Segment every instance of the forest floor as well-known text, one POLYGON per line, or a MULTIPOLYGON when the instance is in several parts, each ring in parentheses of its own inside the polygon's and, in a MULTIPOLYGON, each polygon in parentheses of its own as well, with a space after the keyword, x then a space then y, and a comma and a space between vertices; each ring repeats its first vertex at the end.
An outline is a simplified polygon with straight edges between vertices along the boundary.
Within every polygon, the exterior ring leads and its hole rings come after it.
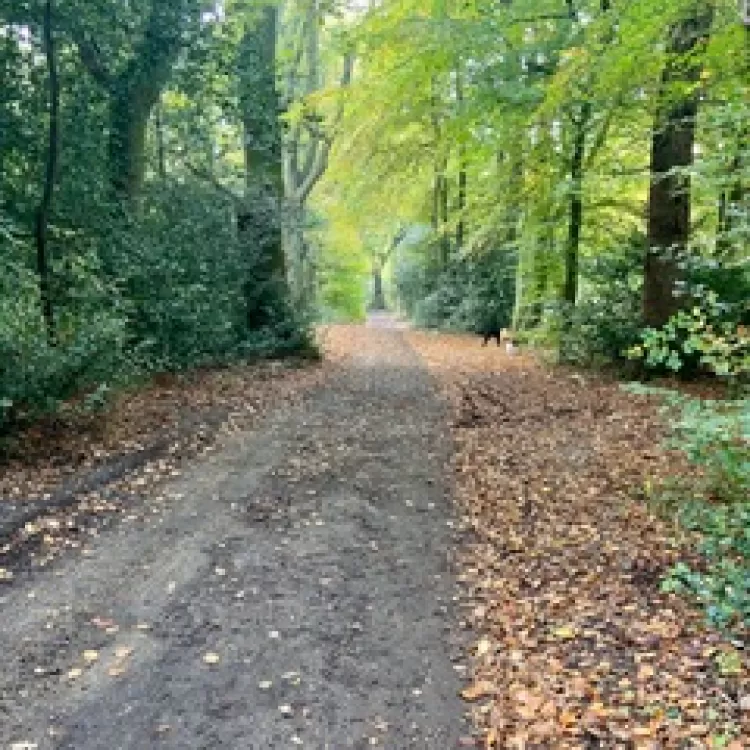
POLYGON ((551 371, 525 356, 509 356, 493 347, 480 348, 474 338, 411 333, 409 339, 440 384, 452 418, 453 449, 450 467, 457 514, 471 535, 459 551, 457 564, 464 608, 462 625, 473 634, 471 683, 463 692, 488 747, 609 748, 750 748, 750 694, 747 641, 726 639, 705 627, 703 614, 679 597, 660 592, 660 580, 674 562, 695 557, 689 539, 649 511, 643 500, 645 484, 687 470, 677 455, 661 450, 662 427, 653 401, 628 394, 618 384, 576 372, 551 371))
POLYGON ((124 396, 107 416, 83 425, 39 425, 24 435, 24 452, 0 465, 0 749, 283 748, 576 748, 745 747, 750 734, 747 651, 704 627, 702 615, 682 600, 659 592, 660 576, 684 551, 674 529, 653 517, 636 494, 646 479, 679 469, 675 457, 659 450, 660 428, 653 403, 592 377, 546 370, 526 356, 511 356, 474 338, 401 331, 382 315, 367 326, 336 326, 323 332, 328 357, 322 366, 239 368, 160 383, 124 396))

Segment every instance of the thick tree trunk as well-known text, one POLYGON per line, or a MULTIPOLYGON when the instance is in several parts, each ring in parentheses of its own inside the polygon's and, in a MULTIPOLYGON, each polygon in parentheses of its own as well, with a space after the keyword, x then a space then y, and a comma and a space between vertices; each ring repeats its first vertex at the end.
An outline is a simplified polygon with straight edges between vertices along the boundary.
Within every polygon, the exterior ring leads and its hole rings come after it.
POLYGON ((137 91, 133 96, 119 93, 111 100, 110 108, 109 164, 112 188, 117 197, 131 202, 138 196, 145 177, 146 155, 146 139, 151 107, 140 101, 137 91))
POLYGON ((674 87, 687 84, 693 89, 699 77, 700 69, 697 64, 686 62, 685 56, 695 51, 709 33, 712 16, 712 7, 698 4, 693 15, 673 28, 668 51, 670 57, 663 72, 661 97, 665 102, 657 112, 652 139, 651 156, 651 181, 648 205, 648 246, 644 267, 643 316, 648 325, 660 327, 681 307, 681 301, 675 294, 675 287, 680 279, 679 256, 686 251, 690 235, 690 207, 691 199, 690 180, 685 171, 693 162, 698 96, 693 90, 678 101, 674 102, 674 87))
POLYGON ((49 114, 48 147, 44 181, 43 194, 37 210, 35 232, 36 238, 37 270, 42 311, 49 344, 55 345, 55 326, 53 304, 52 300, 47 242, 48 225, 57 174, 59 147, 59 110, 60 92, 53 24, 53 0, 46 0, 44 15, 44 44, 49 80, 49 114))
POLYGON ((314 260, 310 255, 310 248, 305 235, 305 208, 303 204, 293 199, 286 198, 282 226, 282 238, 292 301, 297 309, 306 309, 313 300, 314 291, 311 285, 311 278, 310 267, 314 260))
POLYGON ((276 84, 277 7, 265 6, 256 24, 246 30, 241 45, 239 59, 239 75, 244 134, 246 183, 244 208, 238 220, 240 237, 248 255, 250 276, 245 284, 248 326, 252 329, 273 323, 281 302, 289 298, 282 238, 281 205, 283 194, 281 146, 280 102, 276 84))
POLYGON ((134 46, 126 66, 118 72, 110 70, 97 45, 79 29, 73 30, 81 61, 92 77, 107 93, 109 100, 109 165, 111 186, 116 200, 127 204, 137 197, 144 181, 146 136, 150 116, 171 73, 173 65, 184 43, 185 31, 199 18, 199 3, 195 0, 152 0, 148 21, 141 40, 134 46))

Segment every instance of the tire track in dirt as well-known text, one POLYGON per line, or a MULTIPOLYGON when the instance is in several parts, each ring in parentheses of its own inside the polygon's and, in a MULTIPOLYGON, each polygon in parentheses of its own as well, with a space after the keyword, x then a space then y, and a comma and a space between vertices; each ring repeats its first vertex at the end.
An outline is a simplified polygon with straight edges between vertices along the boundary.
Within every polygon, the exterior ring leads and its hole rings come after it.
POLYGON ((162 748, 363 748, 367 747, 447 749, 459 745, 462 719, 458 677, 450 658, 459 652, 450 634, 453 589, 448 561, 452 524, 449 498, 439 479, 446 454, 444 414, 423 365, 398 331, 343 327, 329 332, 341 352, 334 373, 301 404, 273 413, 259 429, 226 438, 213 453, 186 466, 182 477, 160 489, 166 499, 149 520, 115 524, 88 544, 86 554, 67 554, 55 565, 13 585, 4 596, 0 644, 6 665, 0 683, 0 747, 26 742, 45 750, 68 748, 79 750, 162 748))

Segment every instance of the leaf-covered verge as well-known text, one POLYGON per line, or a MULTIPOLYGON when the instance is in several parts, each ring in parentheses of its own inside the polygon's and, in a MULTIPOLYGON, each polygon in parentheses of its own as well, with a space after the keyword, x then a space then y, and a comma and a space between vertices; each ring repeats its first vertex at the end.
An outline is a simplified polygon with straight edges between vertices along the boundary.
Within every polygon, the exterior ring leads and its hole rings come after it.
POLYGON ((272 409, 296 402, 325 376, 326 366, 306 360, 273 360, 255 364, 196 371, 182 375, 159 375, 145 386, 121 393, 107 409, 86 419, 79 417, 49 419, 35 423, 6 445, 6 453, 0 464, 0 581, 10 579, 21 555, 24 565, 45 566, 64 548, 81 546, 81 538, 96 531, 109 518, 129 515, 133 497, 148 495, 158 507, 160 497, 158 486, 164 479, 179 473, 182 461, 210 449, 221 435, 254 427, 272 409), (15 519, 28 516, 32 519, 18 528, 15 519))
POLYGON ((691 470, 679 454, 660 447, 665 433, 654 402, 592 377, 544 370, 525 356, 510 357, 495 348, 482 349, 474 339, 414 333, 409 335, 443 388, 450 411, 455 448, 451 471, 467 540, 458 557, 465 613, 463 623, 471 635, 471 677, 464 692, 486 747, 637 748, 745 747, 750 734, 750 686, 743 634, 726 636, 708 626, 704 614, 688 599, 662 589, 661 582, 677 563, 700 565, 700 557, 676 524, 662 520, 642 499, 644 483, 691 470))

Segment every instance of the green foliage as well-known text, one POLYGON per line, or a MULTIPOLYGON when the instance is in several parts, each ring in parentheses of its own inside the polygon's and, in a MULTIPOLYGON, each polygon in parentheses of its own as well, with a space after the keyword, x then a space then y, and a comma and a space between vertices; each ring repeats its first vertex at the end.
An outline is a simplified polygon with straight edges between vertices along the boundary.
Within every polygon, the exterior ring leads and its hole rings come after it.
POLYGON ((643 240, 636 236, 623 248, 583 260, 581 271, 583 295, 579 303, 571 309, 568 305, 562 308, 558 348, 561 361, 586 367, 599 366, 624 360, 626 351, 637 342, 642 328, 641 309, 641 294, 642 276, 640 271, 643 260, 643 240))
POLYGON ((445 270, 435 273, 418 254, 419 248, 397 262, 394 273, 394 281, 399 299, 416 324, 426 328, 442 328, 459 331, 480 332, 491 329, 510 327, 514 301, 515 256, 513 248, 500 247, 483 253, 450 259, 445 270))
POLYGON ((647 367, 662 368, 676 372, 694 372, 697 365, 701 365, 714 374, 734 380, 741 379, 750 374, 750 333, 745 326, 738 324, 736 320, 727 320, 727 312, 733 308, 720 301, 716 292, 709 291, 701 302, 688 310, 681 310, 660 329, 647 328, 642 334, 641 344, 632 347, 628 355, 635 359, 642 359, 647 367))
POLYGON ((315 340, 313 320, 311 315, 297 311, 285 302, 281 301, 269 317, 272 323, 247 334, 237 347, 234 353, 244 359, 263 359, 272 357, 285 356, 316 360, 321 358, 321 352, 315 340))
POLYGON ((1 430, 46 412, 103 405, 112 389, 149 371, 182 369, 235 359, 300 352, 313 354, 309 323, 289 308, 285 281, 269 283, 268 265, 281 266, 279 203, 281 185, 278 102, 242 94, 260 77, 274 94, 273 28, 247 4, 229 4, 219 13, 201 14, 198 0, 151 0, 122 4, 71 1, 55 5, 51 28, 60 83, 58 142, 50 144, 51 89, 39 4, 0 2, 0 411, 1 430), (43 264, 39 264, 35 232, 45 184, 42 180, 50 151, 59 154, 59 167, 51 177, 43 264), (253 155, 248 172, 244 160, 251 103, 253 155), (52 307, 51 339, 41 314, 43 289, 52 307), (239 55, 241 39, 245 53, 254 41, 262 44, 262 59, 239 55), (239 215, 252 218, 240 227, 239 215))
POLYGON ((149 208, 137 221, 116 228, 110 233, 106 264, 108 272, 126 299, 130 334, 145 349, 153 366, 163 369, 175 369, 220 359, 230 352, 243 334, 242 322, 243 310, 242 281, 245 276, 245 266, 231 221, 231 206, 211 192, 196 185, 149 188, 147 198, 149 208))
POLYGON ((683 506, 678 513, 678 521, 686 529, 699 535, 701 540, 698 548, 704 560, 703 568, 697 569, 684 562, 676 564, 669 572, 662 584, 662 589, 695 597, 705 609, 708 621, 716 627, 742 629, 750 626, 750 502, 730 506, 718 507, 697 501, 692 501, 683 506))
POLYGON ((132 358, 125 356, 126 323, 115 304, 101 305, 101 284, 84 266, 78 268, 69 295, 77 302, 60 314, 58 338, 54 346, 50 344, 42 317, 35 275, 18 263, 4 263, 0 285, 0 430, 43 414, 56 412, 66 400, 97 391, 102 395, 110 384, 120 384, 131 373, 132 358))
POLYGON ((709 621, 720 627, 742 627, 750 624, 750 485, 750 399, 731 401, 702 400, 659 389, 631 386, 634 392, 662 395, 665 400, 664 411, 670 416, 671 434, 666 446, 680 452, 697 471, 698 477, 687 480, 674 480, 657 489, 651 499, 658 507, 673 514, 680 526, 699 537, 698 550, 704 562, 698 568, 681 561, 672 569, 663 584, 665 590, 688 594, 697 598, 705 608, 709 621))
POLYGON ((724 502, 738 501, 750 497, 750 399, 726 402, 677 397, 671 400, 679 410, 677 418, 671 422, 673 436, 667 445, 684 453, 690 462, 702 469, 705 493, 713 500, 724 502))
POLYGON ((351 321, 362 321, 365 317, 365 297, 363 289, 363 284, 356 269, 351 269, 346 266, 340 266, 326 263, 320 275, 318 306, 320 318, 325 322, 331 322, 340 320, 351 321))

